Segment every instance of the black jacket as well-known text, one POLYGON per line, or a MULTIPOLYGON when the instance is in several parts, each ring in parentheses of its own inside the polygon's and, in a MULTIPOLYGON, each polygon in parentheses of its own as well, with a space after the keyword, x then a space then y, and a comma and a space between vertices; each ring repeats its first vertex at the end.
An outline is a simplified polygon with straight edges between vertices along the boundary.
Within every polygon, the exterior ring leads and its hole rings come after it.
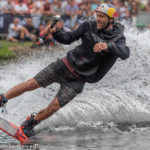
POLYGON ((97 26, 96 21, 84 21, 76 30, 69 32, 64 32, 57 30, 56 31, 53 35, 56 40, 61 43, 65 44, 69 44, 81 38, 82 43, 74 49, 70 50, 67 54, 67 59, 71 65, 79 75, 82 78, 86 81, 90 83, 93 83, 99 81, 110 69, 114 64, 118 58, 124 59, 128 58, 130 53, 129 49, 126 45, 126 40, 124 34, 123 36, 124 26, 119 23, 114 24, 112 29, 108 31, 101 31, 97 30, 97 26), (98 53, 93 52, 93 49, 94 45, 98 42, 104 42, 108 43, 108 49, 98 53))

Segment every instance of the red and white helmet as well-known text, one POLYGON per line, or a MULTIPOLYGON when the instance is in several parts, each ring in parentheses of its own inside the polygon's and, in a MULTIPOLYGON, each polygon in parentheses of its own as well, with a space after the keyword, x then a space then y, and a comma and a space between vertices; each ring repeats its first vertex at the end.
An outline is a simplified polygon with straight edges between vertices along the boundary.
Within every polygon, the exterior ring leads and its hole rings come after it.
POLYGON ((113 5, 104 3, 99 5, 98 5, 95 11, 98 12, 100 12, 106 15, 110 18, 117 18, 119 15, 117 11, 117 8, 113 5))

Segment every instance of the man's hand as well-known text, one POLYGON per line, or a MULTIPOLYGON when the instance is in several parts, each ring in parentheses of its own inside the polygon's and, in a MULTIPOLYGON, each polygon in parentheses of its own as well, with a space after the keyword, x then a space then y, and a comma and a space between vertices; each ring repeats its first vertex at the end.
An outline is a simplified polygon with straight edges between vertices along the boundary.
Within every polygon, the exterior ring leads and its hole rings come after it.
POLYGON ((49 27, 46 28, 46 33, 51 34, 56 32, 56 28, 54 26, 52 29, 49 27))
POLYGON ((103 50, 106 50, 108 47, 107 43, 98 43, 94 45, 93 49, 95 53, 100 52, 103 50))

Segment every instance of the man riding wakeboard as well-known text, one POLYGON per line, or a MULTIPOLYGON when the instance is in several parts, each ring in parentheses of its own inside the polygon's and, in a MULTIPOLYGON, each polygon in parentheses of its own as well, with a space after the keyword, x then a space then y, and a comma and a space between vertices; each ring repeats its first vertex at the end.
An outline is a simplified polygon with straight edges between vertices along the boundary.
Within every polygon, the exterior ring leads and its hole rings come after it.
POLYGON ((31 79, 15 86, 5 93, 0 95, 0 106, 2 106, 6 103, 11 99, 20 95, 27 91, 31 91, 41 87, 45 88, 47 86, 52 83, 56 82, 60 84, 60 88, 56 96, 48 106, 37 113, 30 116, 23 122, 19 128, 19 132, 26 138, 30 138, 33 134, 34 136, 33 128, 42 121, 50 117, 51 116, 62 107, 64 106, 80 93, 81 93, 86 82, 91 83, 97 82, 102 79, 115 63, 118 58, 124 60, 128 58, 130 54, 129 48, 126 45, 126 39, 123 33, 124 31, 124 26, 114 20, 118 17, 117 9, 116 10, 115 6, 104 3, 97 6, 96 11, 96 20, 86 21, 81 24, 76 30, 68 32, 62 31, 58 29, 54 28, 48 28, 46 33, 52 34, 55 40, 63 44, 69 44, 81 38, 82 44, 69 51, 65 57, 57 60, 57 61, 50 64, 31 79))

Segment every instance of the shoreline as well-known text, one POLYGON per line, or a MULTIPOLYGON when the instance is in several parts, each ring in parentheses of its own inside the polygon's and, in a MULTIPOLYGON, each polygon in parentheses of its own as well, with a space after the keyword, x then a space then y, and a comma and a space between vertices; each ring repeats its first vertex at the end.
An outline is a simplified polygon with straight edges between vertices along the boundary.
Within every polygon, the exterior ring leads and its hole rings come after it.
POLYGON ((4 60, 16 58, 15 57, 19 54, 21 53, 19 52, 23 52, 23 53, 27 51, 28 51, 32 50, 29 48, 32 44, 32 42, 20 42, 16 43, 4 40, 0 41, 0 60, 4 60))

